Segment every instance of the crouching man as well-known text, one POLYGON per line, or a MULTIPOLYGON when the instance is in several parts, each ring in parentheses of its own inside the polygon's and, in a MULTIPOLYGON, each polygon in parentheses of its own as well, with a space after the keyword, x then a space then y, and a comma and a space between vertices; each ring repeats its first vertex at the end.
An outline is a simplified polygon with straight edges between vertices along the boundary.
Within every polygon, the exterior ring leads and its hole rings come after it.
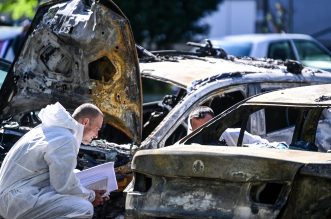
POLYGON ((36 127, 24 135, 10 150, 4 160, 0 170, 0 216, 11 219, 20 218, 92 218, 93 214, 93 205, 103 204, 102 191, 94 191, 84 188, 80 183, 73 171, 76 166, 76 159, 81 142, 86 143, 90 143, 94 137, 96 138, 103 122, 103 115, 99 108, 92 104, 84 104, 78 107, 71 116, 59 102, 42 109, 39 114, 42 124, 36 127))

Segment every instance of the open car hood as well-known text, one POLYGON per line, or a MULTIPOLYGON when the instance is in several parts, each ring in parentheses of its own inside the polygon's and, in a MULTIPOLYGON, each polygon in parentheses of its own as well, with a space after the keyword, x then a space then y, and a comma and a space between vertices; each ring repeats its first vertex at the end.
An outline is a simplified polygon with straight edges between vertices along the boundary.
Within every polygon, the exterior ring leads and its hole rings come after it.
POLYGON ((82 103, 91 102, 98 106, 105 114, 105 122, 122 131, 136 143, 140 143, 141 139, 142 98, 138 59, 132 32, 128 20, 114 3, 109 0, 90 1, 73 0, 69 1, 51 1, 40 6, 33 21, 19 56, 15 59, 1 89, 0 100, 1 119, 11 117, 18 119, 30 111, 36 111, 48 104, 58 101, 68 110, 72 110, 82 103))

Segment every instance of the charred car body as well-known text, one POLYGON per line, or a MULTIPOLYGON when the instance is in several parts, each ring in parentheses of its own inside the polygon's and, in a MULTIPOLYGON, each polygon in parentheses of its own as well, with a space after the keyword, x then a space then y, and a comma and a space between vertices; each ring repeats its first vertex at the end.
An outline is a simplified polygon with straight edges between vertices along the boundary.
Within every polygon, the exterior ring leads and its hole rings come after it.
MULTIPOLYGON (((131 180, 130 162, 134 151, 141 149, 158 148, 172 145, 187 134, 187 117, 191 110, 201 104, 211 106, 217 114, 247 97, 270 90, 314 84, 331 83, 331 74, 317 69, 304 68, 298 63, 290 61, 286 62, 267 59, 239 58, 228 56, 219 50, 207 47, 201 49, 196 53, 158 52, 150 53, 139 48, 137 52, 128 21, 118 7, 109 0, 93 1, 71 0, 73 1, 52 1, 41 6, 34 19, 20 54, 10 67, 7 62, 1 62, 1 74, 7 74, 0 91, 1 129, 0 128, 2 155, 6 153, 19 137, 40 122, 37 116, 38 110, 46 105, 58 101, 70 111, 83 102, 93 102, 104 112, 107 125, 100 136, 109 141, 116 137, 115 131, 124 136, 123 142, 119 139, 118 143, 130 143, 125 145, 113 144, 102 140, 96 141, 93 146, 82 145, 78 159, 78 168, 82 169, 108 161, 115 161, 119 186, 122 190, 131 180), (141 78, 156 80, 171 84, 177 93, 166 97, 162 101, 142 104, 141 78)), ((250 119, 250 131, 255 134, 266 133, 259 123, 260 117, 250 119)))
MULTIPOLYGON (((329 95, 331 91, 331 85, 314 85, 314 86, 286 89, 256 96, 234 106, 219 115, 180 141, 178 145, 166 147, 161 149, 143 150, 136 153, 132 162, 134 177, 126 198, 126 210, 128 218, 156 218, 160 217, 177 218, 330 218, 331 210, 329 203, 331 196, 331 153, 317 152, 318 126, 322 125, 324 119, 322 113, 326 111, 330 115, 331 99, 329 95), (237 145, 221 146, 220 136, 226 129, 239 123, 241 128, 239 139, 243 139, 244 132, 247 128, 248 117, 262 111, 266 112, 279 111, 287 111, 294 119, 290 142, 290 149, 277 149, 243 146, 239 140, 237 145)), ((331 141, 327 141, 323 148, 330 148, 331 141)), ((267 117, 266 126, 270 125, 271 119, 267 117)), ((331 128, 327 129, 329 137, 331 128)))

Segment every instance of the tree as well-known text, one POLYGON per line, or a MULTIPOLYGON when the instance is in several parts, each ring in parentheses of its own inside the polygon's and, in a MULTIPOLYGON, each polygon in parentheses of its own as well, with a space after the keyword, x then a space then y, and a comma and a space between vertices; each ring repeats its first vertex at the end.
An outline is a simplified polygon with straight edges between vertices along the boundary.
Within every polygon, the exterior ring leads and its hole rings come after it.
POLYGON ((33 17, 35 13, 35 9, 37 8, 38 4, 38 0, 13 0, 11 1, 6 1, 5 3, 1 3, 0 6, 0 12, 3 13, 7 13, 11 15, 12 19, 16 20, 24 18, 33 18, 33 17))
POLYGON ((136 42, 150 49, 156 49, 170 48, 174 43, 192 40, 198 34, 206 34, 209 30, 209 25, 199 22, 200 19, 214 11, 217 10, 218 4, 223 0, 114 0, 114 1, 128 18, 131 24, 136 42))

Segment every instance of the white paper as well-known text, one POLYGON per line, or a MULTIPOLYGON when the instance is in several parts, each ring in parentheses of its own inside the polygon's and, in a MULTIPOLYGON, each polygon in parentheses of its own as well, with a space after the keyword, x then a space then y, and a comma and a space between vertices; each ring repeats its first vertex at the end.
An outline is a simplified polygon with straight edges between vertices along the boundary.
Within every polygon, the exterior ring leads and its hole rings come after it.
POLYGON ((80 180, 81 184, 85 187, 92 190, 106 190, 106 193, 113 191, 118 189, 115 173, 114 168, 114 162, 108 162, 103 164, 102 164, 76 173, 76 175, 80 180))

